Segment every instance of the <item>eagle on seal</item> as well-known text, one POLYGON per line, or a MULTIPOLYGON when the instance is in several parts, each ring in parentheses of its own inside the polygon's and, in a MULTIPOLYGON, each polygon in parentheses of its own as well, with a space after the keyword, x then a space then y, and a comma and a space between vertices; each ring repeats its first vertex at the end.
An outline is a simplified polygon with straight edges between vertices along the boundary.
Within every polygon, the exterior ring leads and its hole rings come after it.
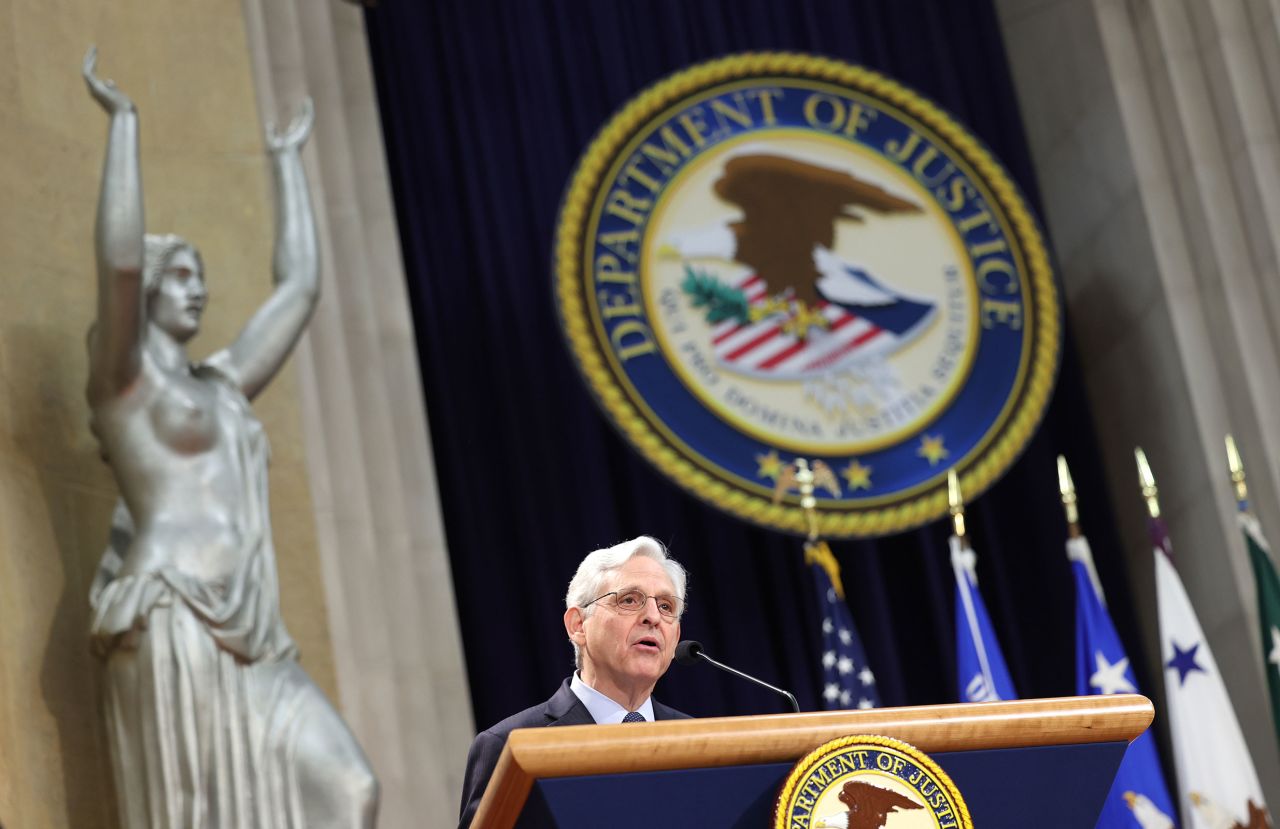
POLYGON ((779 155, 758 153, 735 156, 726 162, 721 176, 713 183, 713 191, 721 199, 740 208, 742 215, 739 220, 674 235, 670 242, 674 251, 688 258, 706 256, 744 263, 762 278, 772 295, 787 294, 811 307, 823 299, 847 305, 889 305, 900 298, 861 271, 844 263, 833 253, 837 220, 864 222, 863 210, 884 214, 923 212, 920 206, 846 172, 779 155))
POLYGON ((815 829, 883 829, 890 814, 898 811, 919 810, 923 806, 893 791, 856 780, 845 783, 837 798, 848 807, 848 812, 825 818, 816 825, 815 829))

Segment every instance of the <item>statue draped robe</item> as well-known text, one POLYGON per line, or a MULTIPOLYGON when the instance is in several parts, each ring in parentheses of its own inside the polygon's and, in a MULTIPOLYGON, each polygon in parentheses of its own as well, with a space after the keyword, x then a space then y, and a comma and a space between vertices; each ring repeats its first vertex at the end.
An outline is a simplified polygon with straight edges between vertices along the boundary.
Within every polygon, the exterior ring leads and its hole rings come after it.
POLYGON ((122 822, 128 829, 301 829, 373 826, 378 787, 361 750, 335 710, 298 663, 296 648, 281 619, 275 556, 270 529, 267 481, 268 446, 264 430, 236 385, 217 365, 217 357, 194 371, 217 389, 219 440, 227 441, 244 498, 237 528, 244 547, 234 575, 225 583, 208 583, 172 567, 136 574, 118 575, 133 535, 133 522, 123 501, 116 508, 111 536, 91 592, 91 643, 106 662, 106 717, 122 822))

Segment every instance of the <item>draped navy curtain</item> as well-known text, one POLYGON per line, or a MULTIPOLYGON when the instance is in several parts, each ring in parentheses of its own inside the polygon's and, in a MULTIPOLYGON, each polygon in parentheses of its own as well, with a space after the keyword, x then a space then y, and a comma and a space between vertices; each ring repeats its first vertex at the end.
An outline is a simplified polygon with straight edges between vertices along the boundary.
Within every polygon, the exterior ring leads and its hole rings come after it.
MULTIPOLYGON (((613 112, 638 90, 691 63, 743 50, 800 50, 876 68, 936 101, 985 141, 1038 209, 1037 191, 991 0, 382 0, 367 21, 413 310, 477 727, 547 698, 572 667, 561 619, 566 582, 584 553, 642 533, 662 539, 691 573, 684 637, 702 640, 711 655, 793 690, 806 710, 821 708, 819 622, 799 540, 738 522, 682 492, 636 455, 598 411, 572 364, 558 328, 551 289, 551 247, 559 200, 578 155, 613 112)), ((1058 389, 1036 438, 1007 476, 968 510, 981 585, 1019 692, 1024 697, 1073 694, 1073 596, 1054 466, 1057 453, 1069 457, 1083 499, 1084 520, 1117 623, 1137 666, 1143 662, 1068 324, 1058 389)), ((952 577, 946 542, 948 525, 940 523, 876 541, 834 542, 851 607, 887 706, 956 701, 952 577)), ((783 701, 705 667, 674 667, 658 688, 659 698, 696 716, 782 711, 783 701)))

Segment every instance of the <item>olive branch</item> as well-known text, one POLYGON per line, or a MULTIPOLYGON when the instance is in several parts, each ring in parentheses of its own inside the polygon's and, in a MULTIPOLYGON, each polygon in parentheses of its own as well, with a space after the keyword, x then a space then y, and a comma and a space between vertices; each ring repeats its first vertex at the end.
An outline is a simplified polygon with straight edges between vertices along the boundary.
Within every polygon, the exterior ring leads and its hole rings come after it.
POLYGON ((696 308, 706 308, 706 320, 713 325, 731 319, 740 324, 748 322, 750 311, 746 295, 740 290, 725 284, 706 272, 697 272, 691 266, 685 265, 685 277, 681 284, 682 291, 690 297, 691 304, 696 308))

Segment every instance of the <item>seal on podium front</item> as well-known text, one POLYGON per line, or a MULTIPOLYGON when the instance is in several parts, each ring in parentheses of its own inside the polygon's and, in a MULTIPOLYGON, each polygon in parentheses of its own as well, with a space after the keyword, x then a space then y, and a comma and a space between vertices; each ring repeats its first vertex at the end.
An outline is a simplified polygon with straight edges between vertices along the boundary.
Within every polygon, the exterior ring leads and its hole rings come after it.
POLYGON ((972 829, 973 824, 961 794, 944 771, 925 754, 903 742, 879 736, 851 736, 825 743, 800 761, 787 778, 777 802, 774 829, 972 829))

